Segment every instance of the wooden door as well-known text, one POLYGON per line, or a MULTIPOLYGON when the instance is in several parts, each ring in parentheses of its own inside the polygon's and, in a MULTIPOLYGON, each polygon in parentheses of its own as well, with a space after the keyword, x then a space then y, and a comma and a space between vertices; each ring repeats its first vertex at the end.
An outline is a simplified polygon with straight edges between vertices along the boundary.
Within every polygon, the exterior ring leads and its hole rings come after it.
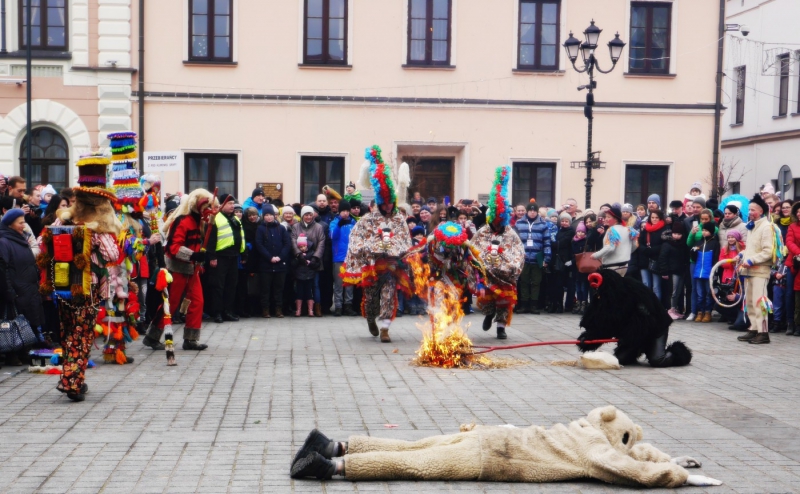
POLYGON ((438 203, 442 204, 444 196, 449 196, 453 202, 453 185, 454 181, 453 173, 454 163, 452 158, 430 158, 418 159, 408 157, 403 160, 410 164, 411 181, 408 197, 413 197, 414 192, 420 192, 424 202, 430 197, 435 197, 438 203))

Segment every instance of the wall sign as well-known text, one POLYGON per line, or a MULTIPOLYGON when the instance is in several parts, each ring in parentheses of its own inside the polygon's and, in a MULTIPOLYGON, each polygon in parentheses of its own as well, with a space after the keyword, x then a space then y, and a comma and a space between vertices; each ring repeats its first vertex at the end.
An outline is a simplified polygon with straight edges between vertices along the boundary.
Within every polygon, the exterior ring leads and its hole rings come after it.
POLYGON ((266 196, 272 200, 270 201, 279 200, 283 201, 283 183, 257 183, 255 188, 261 188, 264 192, 266 196))
POLYGON ((142 154, 143 163, 145 172, 151 172, 156 173, 168 171, 180 171, 181 167, 180 158, 181 154, 177 151, 172 152, 146 152, 142 154))

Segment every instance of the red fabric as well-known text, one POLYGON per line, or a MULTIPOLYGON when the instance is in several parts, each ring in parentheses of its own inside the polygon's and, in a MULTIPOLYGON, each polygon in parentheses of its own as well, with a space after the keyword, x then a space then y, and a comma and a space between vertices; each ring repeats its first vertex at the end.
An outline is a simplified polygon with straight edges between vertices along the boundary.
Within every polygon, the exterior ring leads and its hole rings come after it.
POLYGON ((650 223, 652 222, 648 222, 644 224, 644 228, 648 233, 651 232, 658 230, 664 227, 665 223, 663 220, 660 220, 655 224, 650 223))
POLYGON ((180 247, 186 247, 190 249, 194 252, 200 252, 202 245, 202 241, 199 220, 193 215, 187 215, 180 219, 172 227, 173 233, 167 246, 166 255, 172 258, 176 257, 180 247))
POLYGON ((793 268, 793 258, 798 255, 800 255, 800 224, 796 223, 793 223, 789 226, 786 238, 786 245, 789 251, 789 254, 786 258, 786 263, 790 268, 795 276, 794 278, 793 289, 796 291, 800 291, 800 277, 797 272, 793 268))
MULTIPOLYGON (((732 263, 728 264, 724 264, 722 267, 722 272, 721 277, 723 283, 728 283, 733 278, 734 274, 735 264, 732 263)), ((720 255, 719 260, 732 259, 739 255, 739 251, 733 250, 728 250, 727 246, 720 250, 720 255)))
MULTIPOLYGON (((186 323, 185 327, 189 329, 201 329, 204 299, 199 274, 189 275, 178 273, 172 273, 173 281, 169 286, 169 293, 170 313, 174 315, 179 311, 180 305, 185 288, 190 279, 194 278, 186 295, 191 302, 186 315, 186 323)), ((160 326, 163 330, 163 317, 160 326)))

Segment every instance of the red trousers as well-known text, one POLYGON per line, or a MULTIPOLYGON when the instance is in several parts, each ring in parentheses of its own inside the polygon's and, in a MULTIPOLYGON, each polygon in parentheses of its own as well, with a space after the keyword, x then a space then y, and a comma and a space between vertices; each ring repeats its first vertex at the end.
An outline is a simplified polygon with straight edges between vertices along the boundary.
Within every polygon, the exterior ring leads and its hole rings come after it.
MULTIPOLYGON (((179 311, 180 306, 187 284, 191 279, 191 283, 185 297, 191 301, 186 316, 185 328, 198 330, 201 328, 204 299, 199 274, 189 275, 172 272, 173 280, 169 287, 169 293, 170 313, 174 315, 179 311)), ((163 318, 160 326, 163 330, 163 318)))

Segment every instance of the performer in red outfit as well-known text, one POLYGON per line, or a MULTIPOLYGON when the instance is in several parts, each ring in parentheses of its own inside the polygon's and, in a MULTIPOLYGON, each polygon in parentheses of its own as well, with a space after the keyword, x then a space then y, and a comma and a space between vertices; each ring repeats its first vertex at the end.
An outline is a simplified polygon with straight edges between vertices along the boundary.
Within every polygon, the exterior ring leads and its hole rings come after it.
MULTIPOLYGON (((195 263, 202 263, 205 259, 205 252, 202 251, 203 237, 201 226, 204 213, 211 210, 213 195, 205 189, 196 189, 186 198, 181 203, 177 210, 165 222, 163 230, 167 235, 167 245, 165 250, 166 264, 173 278, 169 291, 170 314, 176 314, 179 310, 182 301, 185 297, 190 302, 186 316, 183 346, 183 350, 204 350, 208 345, 198 343, 201 328, 204 299, 199 275, 195 271, 195 263)), ((164 329, 163 319, 157 327, 152 325, 146 336, 144 344, 151 347, 158 346, 164 329)))

